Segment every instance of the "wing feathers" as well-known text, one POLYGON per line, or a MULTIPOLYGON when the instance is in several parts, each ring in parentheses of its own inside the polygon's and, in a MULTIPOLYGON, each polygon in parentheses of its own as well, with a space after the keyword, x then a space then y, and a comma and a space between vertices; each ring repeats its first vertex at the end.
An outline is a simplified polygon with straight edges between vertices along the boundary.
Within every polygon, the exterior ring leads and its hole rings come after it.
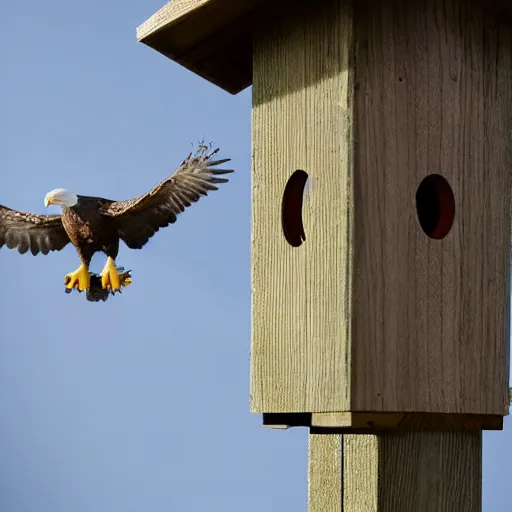
POLYGON ((202 145, 195 156, 189 155, 177 170, 146 194, 125 201, 107 202, 102 209, 103 214, 115 219, 120 237, 131 248, 141 248, 159 229, 176 222, 177 216, 203 196, 207 196, 209 191, 219 190, 216 185, 228 182, 227 178, 218 177, 234 171, 230 169, 219 169, 214 167, 230 161, 230 159, 211 160, 218 151, 218 148, 208 155, 206 146, 202 145))
POLYGON ((0 248, 5 245, 10 249, 18 249, 19 254, 25 254, 30 250, 33 255, 37 255, 40 252, 45 255, 52 251, 59 251, 70 242, 61 220, 60 215, 40 215, 21 212, 0 205, 0 248))

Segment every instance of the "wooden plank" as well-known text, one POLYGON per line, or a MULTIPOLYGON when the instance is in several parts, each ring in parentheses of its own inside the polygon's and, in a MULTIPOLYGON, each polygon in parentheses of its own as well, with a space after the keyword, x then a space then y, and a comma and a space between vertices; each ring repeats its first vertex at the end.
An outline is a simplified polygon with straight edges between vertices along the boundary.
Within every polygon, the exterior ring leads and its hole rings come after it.
MULTIPOLYGON (((311 434, 308 438, 309 466, 308 467, 308 494, 309 512, 343 512, 342 493, 342 465, 341 442, 342 436, 338 435, 319 435, 311 434)), ((365 508, 357 512, 366 512, 365 508)))
POLYGON ((482 505, 482 432, 457 432, 443 433, 418 432, 414 433, 391 433, 383 435, 309 435, 309 512, 480 512, 482 505))
POLYGON ((285 37, 275 21, 260 29, 255 36, 253 65, 252 156, 252 327, 251 362, 251 411, 256 412, 299 412, 306 409, 303 392, 306 377, 303 341, 306 336, 306 294, 305 281, 306 263, 303 251, 288 246, 282 235, 280 218, 282 195, 288 179, 296 169, 308 170, 306 155, 304 108, 304 77, 300 70, 304 60, 304 50, 300 28, 285 37))
POLYGON ((430 431, 434 432, 453 431, 463 431, 503 430, 503 416, 499 415, 415 413, 377 413, 373 412, 363 413, 343 412, 345 413, 312 413, 310 422, 311 432, 338 433, 376 433, 390 430, 409 431, 430 431))
MULTIPOLYGON (((166 4, 136 29, 137 40, 141 41, 149 35, 158 31, 172 27, 192 16, 198 16, 201 10, 207 5, 212 3, 212 0, 174 0, 166 2, 166 4)), ((202 28, 208 29, 208 27, 197 27, 196 23, 196 30, 194 36, 197 37, 197 32, 200 32, 202 28)))
POLYGON ((284 19, 274 14, 255 36, 253 97, 252 290, 251 409, 255 412, 298 412, 348 409, 350 390, 349 376, 351 247, 352 211, 348 206, 352 203, 350 182, 351 74, 349 66, 352 38, 350 10, 346 3, 334 2, 324 3, 322 8, 311 2, 303 0, 295 3, 293 15, 287 12, 284 19), (313 193, 306 197, 302 210, 307 241, 301 247, 291 247, 284 238, 281 223, 281 204, 287 180, 297 168, 308 172, 313 193))
POLYGON ((351 410, 493 414, 508 414, 509 310, 512 139, 512 28, 487 14, 483 3, 458 0, 429 0, 419 9, 416 2, 358 0, 356 4, 357 76, 355 99, 354 148, 356 212, 352 363, 354 367, 351 410), (419 224, 415 208, 416 190, 423 178, 432 172, 442 174, 452 186, 456 204, 455 224, 446 238, 437 241, 426 236, 419 224))
POLYGON ((235 94, 250 85, 252 80, 252 24, 258 18, 251 12, 264 0, 244 0, 244 2, 227 2, 223 0, 173 0, 165 5, 137 28, 137 40, 141 42, 231 93, 235 94))
POLYGON ((354 433, 378 433, 390 430, 411 431, 462 431, 503 430, 503 415, 458 414, 434 413, 393 413, 371 412, 331 412, 329 413, 263 413, 263 425, 275 429, 285 429, 291 427, 309 427, 311 433, 337 433, 341 434, 354 433))

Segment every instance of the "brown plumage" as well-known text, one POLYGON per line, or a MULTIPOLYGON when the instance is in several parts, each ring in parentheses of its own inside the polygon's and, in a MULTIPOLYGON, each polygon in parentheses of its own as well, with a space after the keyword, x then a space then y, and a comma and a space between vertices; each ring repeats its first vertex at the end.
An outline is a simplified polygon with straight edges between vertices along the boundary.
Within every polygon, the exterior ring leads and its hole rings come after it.
POLYGON ((147 193, 128 200, 118 201, 97 197, 82 196, 60 189, 50 192, 45 199, 46 204, 58 204, 62 206, 62 215, 41 215, 16 211, 0 205, 0 248, 5 245, 11 249, 18 249, 19 253, 47 254, 51 251, 59 251, 71 242, 76 248, 82 263, 81 268, 66 277, 68 291, 76 288, 80 291, 89 290, 93 274, 89 274, 89 264, 95 252, 104 252, 108 257, 107 265, 100 275, 103 289, 113 293, 120 290, 122 285, 132 282, 128 273, 119 274, 114 265, 121 239, 130 249, 141 249, 158 230, 175 222, 179 214, 209 192, 218 189, 217 185, 229 180, 218 176, 234 172, 230 170, 215 168, 231 159, 211 160, 218 150, 209 153, 207 146, 201 145, 195 155, 190 154, 176 171, 147 193))

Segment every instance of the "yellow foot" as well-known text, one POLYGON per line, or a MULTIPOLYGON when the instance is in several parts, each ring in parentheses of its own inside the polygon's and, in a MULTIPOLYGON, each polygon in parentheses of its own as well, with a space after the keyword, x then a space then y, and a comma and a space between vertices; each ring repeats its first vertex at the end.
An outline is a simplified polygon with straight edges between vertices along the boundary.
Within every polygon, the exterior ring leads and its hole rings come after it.
POLYGON ((66 288, 70 291, 75 288, 80 292, 84 291, 89 289, 90 285, 90 275, 87 268, 82 264, 76 271, 70 273, 65 276, 65 284, 66 288))
POLYGON ((131 283, 131 279, 126 277, 122 274, 119 274, 115 266, 115 261, 110 257, 108 257, 107 261, 100 275, 101 277, 102 288, 115 292, 120 290, 122 286, 127 286, 131 283))

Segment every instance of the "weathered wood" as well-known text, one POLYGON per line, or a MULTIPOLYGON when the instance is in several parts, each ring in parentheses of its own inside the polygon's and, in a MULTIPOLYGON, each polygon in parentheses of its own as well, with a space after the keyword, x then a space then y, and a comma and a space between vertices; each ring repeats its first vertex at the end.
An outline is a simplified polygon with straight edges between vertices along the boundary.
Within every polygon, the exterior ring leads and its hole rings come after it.
MULTIPOLYGON (((168 2, 145 22, 136 29, 137 37, 139 41, 156 32, 171 27, 175 26, 187 18, 198 16, 206 5, 211 4, 212 0, 174 0, 168 2)), ((197 38, 200 30, 196 22, 196 27, 195 34, 188 35, 189 39, 188 44, 190 44, 190 40, 197 38)))
MULTIPOLYGON (((278 5, 287 5, 290 11, 294 9, 296 0, 172 0, 136 29, 138 40, 227 91, 234 94, 251 85, 252 81, 251 69, 252 63, 251 47, 254 22, 258 17, 257 24, 266 24, 269 15, 266 11, 267 4, 278 5)), ((508 0, 487 0, 485 4, 485 8, 512 23, 512 2, 508 0)), ((325 0, 315 0, 317 4, 325 0)), ((421 5, 417 8, 421 11, 421 5)))
POLYGON ((352 196, 350 183, 351 73, 349 66, 352 38, 352 26, 348 3, 334 2, 322 10, 313 2, 299 1, 292 15, 271 18, 255 37, 253 102, 252 283, 252 338, 251 409, 258 412, 345 410, 349 408, 350 388, 349 366, 351 249, 352 196), (302 207, 307 240, 299 249, 291 247, 283 237, 280 220, 282 195, 289 178, 296 169, 307 171, 313 189, 302 207))
MULTIPOLYGON (((341 444, 342 436, 338 435, 323 435, 311 434, 308 439, 309 443, 308 450, 309 459, 308 474, 308 492, 309 512, 343 512, 342 491, 342 461, 341 444)), ((366 512, 365 508, 357 512, 366 512)))
POLYGON ((250 36, 255 18, 251 12, 255 6, 260 4, 262 0, 245 0, 241 2, 230 2, 215 0, 174 0, 169 2, 137 28, 137 40, 154 49, 211 82, 234 94, 249 86, 252 80, 252 41, 250 36))
POLYGON ((369 433, 389 430, 412 431, 448 431, 463 430, 467 431, 502 430, 503 426, 503 415, 475 414, 404 413, 386 413, 342 412, 340 413, 313 413, 311 420, 312 430, 325 429, 339 429, 340 433, 347 432, 365 432, 369 433))
POLYGON ((263 425, 275 429, 286 429, 292 427, 309 427, 311 433, 337 433, 341 434, 356 433, 378 433, 391 430, 404 431, 434 431, 438 432, 451 431, 463 431, 503 430, 503 415, 473 414, 429 413, 391 413, 359 412, 333 412, 331 413, 263 413, 263 425))
POLYGON ((420 413, 467 414, 501 416, 508 414, 509 302, 512 141, 512 27, 489 15, 483 3, 454 0, 355 2, 353 11, 347 2, 327 0, 319 4, 302 0, 284 17, 274 17, 257 31, 254 42, 253 125, 253 196, 252 255, 253 309, 251 370, 251 411, 269 413, 420 413), (450 182, 455 198, 455 221, 449 234, 440 241, 424 234, 416 213, 415 194, 424 176, 438 172, 450 182), (312 186, 302 208, 306 239, 299 247, 290 247, 281 232, 281 199, 288 179, 297 168, 308 172, 312 186))
POLYGON ((508 380, 510 247, 512 92, 512 30, 486 14, 483 3, 458 0, 417 2, 385 1, 376 6, 371 0, 356 1, 356 39, 358 43, 354 133, 356 141, 354 183, 357 215, 354 246, 354 341, 351 352, 353 365, 353 407, 357 410, 416 411, 459 413, 506 414, 508 380), (415 193, 421 180, 430 173, 441 173, 452 186, 456 200, 456 219, 450 234, 443 240, 429 239, 420 228, 414 206, 415 193))
POLYGON ((444 433, 423 432, 419 433, 390 433, 383 435, 309 435, 309 512, 480 512, 482 504, 482 481, 481 477, 482 457, 482 436, 480 432, 458 432, 444 433))

